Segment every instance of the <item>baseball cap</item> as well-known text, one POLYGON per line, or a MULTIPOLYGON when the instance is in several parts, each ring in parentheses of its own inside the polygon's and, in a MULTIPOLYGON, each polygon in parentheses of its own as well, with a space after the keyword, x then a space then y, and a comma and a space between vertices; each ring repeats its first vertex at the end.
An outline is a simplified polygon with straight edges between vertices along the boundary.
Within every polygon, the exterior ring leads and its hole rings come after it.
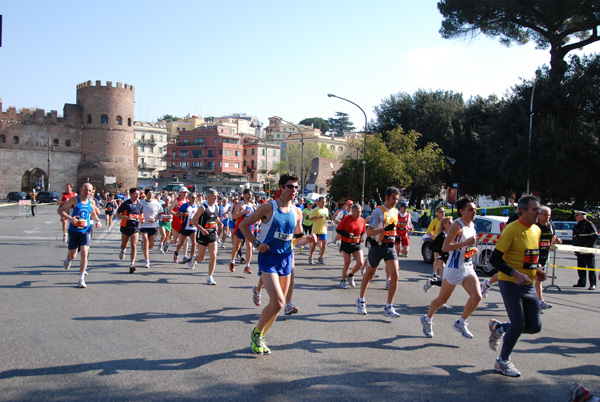
POLYGON ((574 210, 574 213, 575 215, 580 214, 585 215, 583 216, 587 215, 587 212, 582 210, 574 210))
POLYGON ((353 201, 351 200, 349 200, 345 203, 348 205, 354 205, 353 201))
POLYGON ((190 192, 188 191, 190 190, 185 187, 180 187, 178 191, 179 193, 188 192, 190 192))

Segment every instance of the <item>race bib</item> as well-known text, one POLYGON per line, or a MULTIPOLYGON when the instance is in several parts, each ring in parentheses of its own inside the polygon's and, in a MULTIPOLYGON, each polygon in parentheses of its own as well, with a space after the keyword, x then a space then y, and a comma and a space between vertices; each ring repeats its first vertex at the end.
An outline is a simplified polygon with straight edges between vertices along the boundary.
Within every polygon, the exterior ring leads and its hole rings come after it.
POLYGON ((524 255, 523 268, 526 269, 537 269, 537 267, 539 260, 539 249, 526 249, 524 255))
POLYGON ((291 241, 293 237, 293 234, 287 234, 277 231, 273 234, 273 238, 278 240, 285 241, 291 241))

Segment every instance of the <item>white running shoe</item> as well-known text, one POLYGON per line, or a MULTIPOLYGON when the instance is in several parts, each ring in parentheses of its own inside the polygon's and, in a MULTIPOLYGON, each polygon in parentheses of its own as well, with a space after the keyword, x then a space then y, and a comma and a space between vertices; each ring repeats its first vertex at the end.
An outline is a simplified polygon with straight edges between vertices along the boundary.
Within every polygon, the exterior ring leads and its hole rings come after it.
POLYGON ((553 307, 552 304, 548 303, 544 300, 543 300, 541 301, 540 302, 540 309, 543 310, 549 309, 553 307))
POLYGON ((122 260, 124 260, 125 252, 125 250, 121 250, 119 255, 119 259, 122 260))
POLYGON ((358 314, 365 315, 367 314, 366 304, 365 301, 360 302, 360 298, 359 297, 356 301, 357 310, 358 314))
POLYGON ((348 277, 348 285, 354 288, 355 286, 356 288, 356 286, 355 282, 354 277, 348 277))
POLYGON ((487 298, 488 292, 491 286, 489 280, 487 279, 485 279, 481 286, 481 291, 483 298, 487 298))
POLYGON ((192 270, 194 270, 196 266, 196 262, 195 259, 190 259, 188 262, 188 268, 192 270))
POLYGON ((81 278, 80 280, 79 278, 78 287, 81 288, 85 288, 87 287, 85 282, 83 278, 81 278))
POLYGON ((431 289, 433 285, 432 286, 431 280, 429 277, 426 281, 425 285, 423 286, 423 290, 426 294, 431 289))
POLYGON ((310 257, 308 259, 308 264, 310 265, 314 265, 313 259, 314 258, 310 257))
POLYGON ((65 258, 63 265, 65 270, 66 270, 70 269, 72 260, 71 262, 68 258, 66 260, 65 258))
POLYGON ((429 338, 433 338, 434 334, 432 328, 432 323, 430 320, 428 323, 427 319, 427 315, 423 315, 420 320, 422 324, 423 328, 423 332, 426 337, 429 338))
POLYGON ((489 321, 489 328, 490 332, 489 343, 490 348, 494 351, 498 350, 499 343, 504 334, 501 330, 502 323, 497 320, 493 319, 489 321))
POLYGON ((388 278, 385 283, 385 290, 387 290, 389 288, 390 280, 389 278, 388 278))
POLYGON ((255 285, 253 288, 253 301, 256 306, 260 306, 261 304, 261 292, 257 291, 257 287, 255 285))
POLYGON ((144 268, 149 269, 150 267, 150 262, 151 261, 147 260, 145 262, 144 268))
POLYGON ((63 236, 63 243, 67 243, 68 241, 68 235, 66 234, 64 235, 63 236))
POLYGON ((388 306, 390 307, 385 307, 383 311, 383 316, 386 317, 392 318, 396 318, 400 317, 400 314, 396 312, 393 306, 388 306))
POLYGON ((298 310, 293 304, 289 303, 285 306, 284 313, 284 315, 290 315, 294 314, 298 312, 298 310))
POLYGON ((496 360, 494 368, 495 371, 507 376, 513 377, 517 377, 521 375, 521 374, 510 360, 504 361, 499 357, 496 360))
POLYGON ((206 281, 207 285, 216 285, 216 280, 215 282, 212 276, 212 275, 210 275, 208 276, 206 281))
POLYGON ((342 280, 339 285, 339 288, 342 289, 347 289, 346 283, 345 280, 342 280))
POLYGON ((471 339, 473 338, 473 334, 468 330, 468 323, 465 321, 462 325, 458 319, 457 321, 455 321, 452 327, 458 332, 460 332, 463 337, 467 339, 471 339))
POLYGON ((365 273, 365 265, 363 264, 360 269, 361 275, 362 276, 364 277, 365 273))

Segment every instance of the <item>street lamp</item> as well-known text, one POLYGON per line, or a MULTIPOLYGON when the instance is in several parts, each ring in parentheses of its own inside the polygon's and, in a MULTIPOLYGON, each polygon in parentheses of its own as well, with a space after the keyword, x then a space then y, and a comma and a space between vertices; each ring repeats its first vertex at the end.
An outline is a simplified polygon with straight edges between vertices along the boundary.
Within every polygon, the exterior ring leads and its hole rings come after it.
MULTIPOLYGON (((281 120, 281 121, 291 125, 297 129, 300 132, 301 136, 301 141, 300 139, 301 147, 301 162, 300 183, 300 189, 304 190, 303 183, 303 162, 304 162, 303 158, 304 152, 303 153, 304 146, 304 142, 303 133, 301 129, 293 123, 289 121, 282 119, 281 117, 275 116, 275 118, 281 120)), ((291 170, 291 166, 290 164, 290 168, 291 170)))
POLYGON ((364 135, 363 163, 363 175, 362 190, 360 204, 364 206, 365 192, 366 168, 366 155, 367 133, 367 117, 365 112, 360 106, 353 102, 347 99, 337 96, 333 94, 329 94, 326 96, 337 98, 343 100, 352 104, 359 108, 363 114, 365 118, 364 135))
POLYGON ((533 114, 534 116, 533 109, 533 105, 535 89, 536 84, 537 80, 540 76, 541 70, 537 69, 535 74, 536 74, 533 84, 531 96, 530 107, 529 129, 528 148, 527 174, 527 183, 526 194, 530 194, 530 183, 531 147, 532 134, 533 114))
MULTIPOLYGON (((451 188, 454 188, 454 166, 456 162, 456 160, 452 158, 449 162, 451 166, 451 188)), ((453 217, 453 215, 455 202, 453 203, 452 204, 452 211, 451 213, 453 217)), ((456 193, 456 198, 458 197, 458 193, 456 193)))

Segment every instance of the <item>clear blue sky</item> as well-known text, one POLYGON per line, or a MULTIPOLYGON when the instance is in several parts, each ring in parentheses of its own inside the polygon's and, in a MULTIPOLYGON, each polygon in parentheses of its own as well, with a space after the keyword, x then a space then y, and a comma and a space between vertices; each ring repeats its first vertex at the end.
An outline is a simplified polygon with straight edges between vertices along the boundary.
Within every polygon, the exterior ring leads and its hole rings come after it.
MULTIPOLYGON (((360 104, 371 120, 373 108, 390 95, 400 92, 414 93, 418 89, 442 89, 462 93, 465 97, 495 94, 500 96, 523 78, 532 78, 537 67, 550 62, 547 50, 536 50, 533 45, 505 48, 493 39, 479 37, 472 40, 443 40, 439 33, 441 18, 434 1, 383 0, 370 2, 350 0, 338 1, 191 1, 31 1, 3 1, 0 11, 4 18, 3 43, 0 49, 0 93, 5 111, 9 106, 62 110, 64 103, 75 103, 76 85, 87 80, 117 81, 135 85, 135 119, 152 121, 166 113, 179 116, 194 113, 204 116, 215 116, 238 112, 257 116, 263 122, 275 114, 295 123, 306 117, 333 117, 336 111, 348 112, 357 129, 364 127, 364 116, 354 105, 326 96, 330 92, 360 104)), ((600 52, 600 44, 585 48, 585 53, 600 52)))

